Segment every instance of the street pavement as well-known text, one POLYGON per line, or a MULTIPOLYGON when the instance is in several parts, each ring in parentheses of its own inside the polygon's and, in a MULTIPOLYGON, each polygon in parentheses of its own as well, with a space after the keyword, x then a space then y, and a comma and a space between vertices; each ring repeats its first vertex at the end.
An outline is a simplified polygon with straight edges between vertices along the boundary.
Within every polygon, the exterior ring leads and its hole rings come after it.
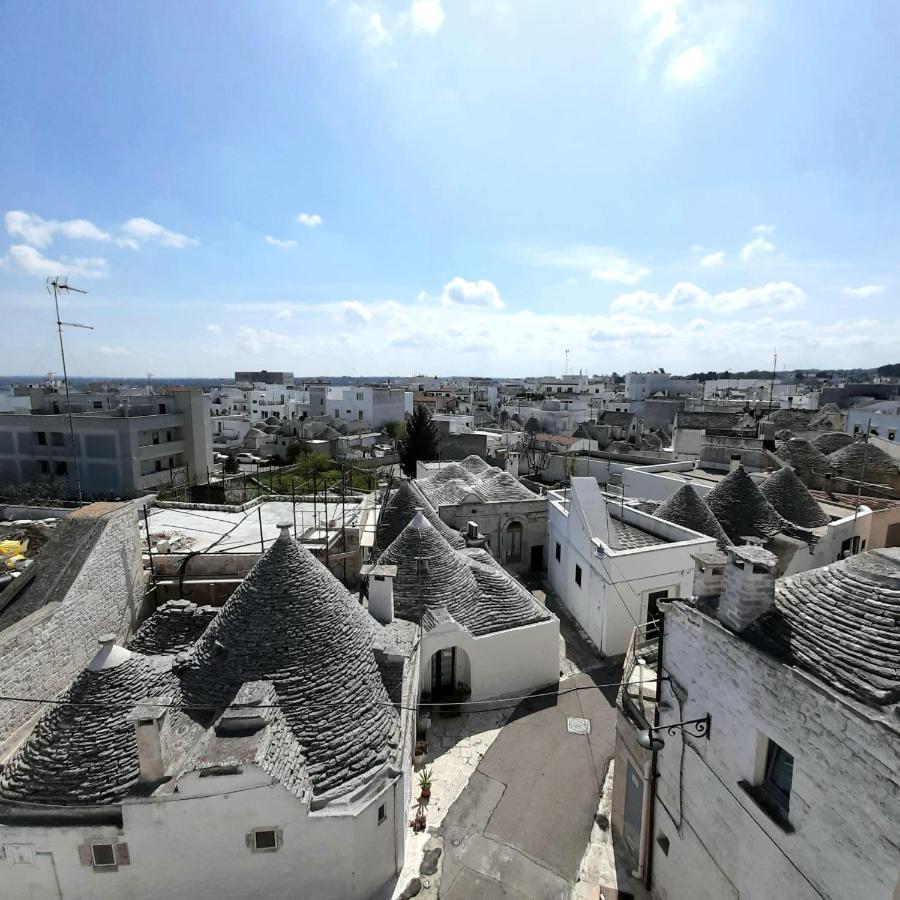
POLYGON ((444 838, 445 854, 441 896, 449 900, 468 900, 473 897, 542 900, 568 900, 590 837, 606 771, 614 751, 616 687, 598 689, 597 685, 619 681, 621 668, 604 665, 562 681, 558 697, 528 700, 520 705, 481 760, 468 784, 447 812, 439 832, 444 838), (570 733, 566 723, 570 717, 590 720, 591 729, 588 735, 570 733))

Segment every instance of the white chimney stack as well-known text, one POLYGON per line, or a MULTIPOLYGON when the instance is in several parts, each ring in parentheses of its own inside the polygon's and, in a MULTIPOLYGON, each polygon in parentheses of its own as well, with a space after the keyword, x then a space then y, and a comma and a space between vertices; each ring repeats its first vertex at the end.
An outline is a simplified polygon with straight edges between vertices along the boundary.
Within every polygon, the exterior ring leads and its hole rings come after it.
POLYGON ((723 578, 726 561, 726 555, 718 551, 712 551, 693 555, 694 565, 694 573, 692 595, 699 598, 718 598, 722 592, 723 578))
POLYGON ((742 632, 773 605, 777 563, 777 556, 759 546, 748 545, 728 548, 723 587, 719 603, 718 618, 724 626, 737 633, 742 632))
POLYGON ((167 778, 162 735, 163 724, 169 707, 173 701, 173 697, 153 697, 144 699, 132 709, 129 719, 134 722, 139 764, 139 782, 144 783, 157 783, 167 778))
POLYGON ((363 570, 362 574, 368 576, 368 610, 371 616, 382 624, 388 624, 394 620, 393 581, 397 573, 397 565, 374 565, 363 570))

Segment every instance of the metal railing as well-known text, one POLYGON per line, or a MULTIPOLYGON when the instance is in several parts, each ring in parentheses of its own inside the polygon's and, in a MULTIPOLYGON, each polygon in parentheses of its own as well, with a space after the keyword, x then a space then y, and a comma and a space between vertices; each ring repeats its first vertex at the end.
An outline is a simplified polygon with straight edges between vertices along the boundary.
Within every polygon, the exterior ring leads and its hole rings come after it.
POLYGON ((659 632, 658 623, 654 621, 634 627, 625 657, 620 698, 623 707, 639 726, 646 727, 652 724, 659 695, 658 666, 659 660, 659 632))

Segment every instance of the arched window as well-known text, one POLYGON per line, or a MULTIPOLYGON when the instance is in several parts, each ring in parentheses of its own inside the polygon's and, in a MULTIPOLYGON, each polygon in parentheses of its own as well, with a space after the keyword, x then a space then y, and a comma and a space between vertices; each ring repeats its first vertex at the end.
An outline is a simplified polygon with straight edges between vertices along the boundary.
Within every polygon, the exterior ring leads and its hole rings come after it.
POLYGON ((510 563, 520 562, 522 557, 522 548, 523 528, 520 522, 514 521, 507 526, 506 557, 506 561, 510 563))

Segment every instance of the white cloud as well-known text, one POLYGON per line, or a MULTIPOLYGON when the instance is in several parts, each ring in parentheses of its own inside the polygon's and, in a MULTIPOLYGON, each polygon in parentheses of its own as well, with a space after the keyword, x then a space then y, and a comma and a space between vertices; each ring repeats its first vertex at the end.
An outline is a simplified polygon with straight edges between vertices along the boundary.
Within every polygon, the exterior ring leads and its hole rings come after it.
POLYGON ((279 344, 289 341, 289 337, 267 330, 262 330, 247 326, 240 326, 238 330, 236 341, 239 350, 248 353, 257 355, 262 353, 273 344, 279 344))
POLYGON ((711 71, 714 65, 714 60, 710 49, 700 45, 694 45, 675 56, 670 63, 666 71, 667 76, 669 80, 680 83, 689 83, 697 81, 703 76, 711 71))
POLYGON ((36 248, 23 244, 11 245, 7 254, 0 262, 3 266, 32 275, 44 277, 52 277, 58 275, 65 275, 77 278, 106 278, 109 274, 107 259, 96 257, 53 260, 45 257, 36 248))
POLYGON ((505 305, 496 286, 490 281, 486 280, 468 281, 458 275, 444 286, 441 297, 441 302, 445 305, 458 305, 491 309, 502 309, 505 305))
POLYGON ((293 248, 297 246, 297 241, 290 239, 278 239, 269 235, 265 235, 264 240, 269 244, 284 250, 293 248))
POLYGON ((868 284, 855 287, 843 287, 840 292, 847 296, 862 298, 866 298, 881 295, 885 290, 885 285, 873 284, 868 284))
POLYGON ((121 346, 115 345, 101 345, 98 349, 101 354, 109 356, 117 356, 130 355, 130 351, 121 346))
POLYGON ((733 314, 746 309, 765 308, 783 311, 796 308, 805 304, 806 296, 803 290, 790 282, 772 282, 757 288, 741 288, 731 291, 712 294, 690 282, 677 283, 666 295, 644 291, 619 296, 612 301, 610 309, 637 312, 652 310, 659 312, 669 312, 687 308, 704 309, 714 313, 733 314))
POLYGON ((775 226, 768 224, 760 224, 753 227, 753 233, 761 236, 772 235, 775 230, 775 226))
POLYGON ((724 259, 725 255, 724 251, 719 251, 705 255, 700 261, 700 265, 703 267, 712 268, 720 266, 724 263, 724 259))
POLYGON ((605 246, 575 245, 560 249, 533 248, 523 251, 521 255, 524 261, 532 265, 568 270, 588 271, 593 279, 626 284, 634 284, 651 274, 651 270, 644 266, 628 260, 625 255, 613 248, 605 246))
POLYGON ((135 217, 130 219, 123 225, 121 230, 123 236, 117 239, 119 246, 137 250, 143 243, 156 243, 166 247, 181 249, 189 245, 198 243, 197 241, 183 234, 172 231, 144 217, 135 217))
POLYGON ((323 219, 317 214, 300 213, 295 218, 296 222, 312 229, 322 225, 323 219))
POLYGON ((742 247, 740 254, 742 261, 748 261, 759 256, 767 255, 775 251, 775 245, 764 237, 760 236, 750 241, 742 247))
POLYGON ((216 324, 208 324, 206 327, 206 331, 210 333, 217 334, 222 333, 222 327, 216 324))
POLYGON ((342 321, 347 325, 364 325, 371 321, 372 317, 372 313, 365 305, 358 301, 353 300, 351 301, 345 301, 338 304, 342 321))
POLYGON ((644 56, 647 63, 651 62, 659 50, 682 30, 683 25, 678 12, 682 4, 680 0, 646 0, 641 4, 640 15, 644 21, 650 25, 644 48, 644 56))
POLYGON ((279 310, 275 315, 275 319, 288 320, 293 318, 294 314, 292 310, 288 308, 284 308, 279 310))
POLYGON ((35 214, 17 210, 6 212, 5 223, 7 232, 14 236, 18 235, 29 244, 41 248, 48 246, 57 234, 71 240, 109 241, 111 236, 86 219, 75 219, 64 221, 46 220, 35 214))
POLYGON ((445 21, 445 15, 440 0, 413 0, 410 10, 410 19, 413 32, 434 35, 439 31, 445 21))

